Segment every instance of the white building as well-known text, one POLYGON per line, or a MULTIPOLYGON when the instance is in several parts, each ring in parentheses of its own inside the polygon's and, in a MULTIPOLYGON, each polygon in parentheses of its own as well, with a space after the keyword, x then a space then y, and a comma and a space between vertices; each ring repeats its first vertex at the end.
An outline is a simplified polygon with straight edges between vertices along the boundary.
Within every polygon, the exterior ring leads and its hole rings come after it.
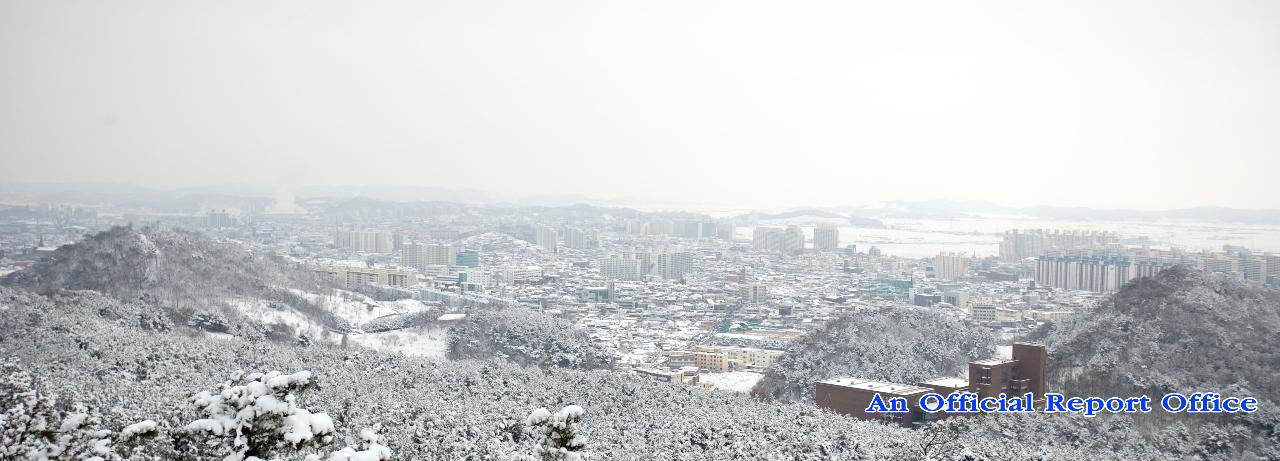
POLYGON ((608 280, 640 280, 642 272, 641 265, 641 261, 633 258, 610 256, 600 260, 600 270, 603 277, 608 280))
POLYGON ((539 246, 553 253, 557 251, 558 241, 559 236, 556 230, 548 226, 540 225, 534 226, 535 236, 535 243, 539 246))
POLYGON ((339 249, 371 253, 389 253, 394 251, 395 237, 392 232, 376 230, 337 230, 335 234, 335 247, 339 249))
POLYGON ((401 248, 401 265, 423 269, 432 266, 453 266, 456 262, 457 248, 451 245, 445 244, 431 244, 416 242, 406 242, 401 248))
POLYGON ((756 227, 753 233, 752 248, 758 251, 780 253, 789 253, 803 249, 805 240, 803 230, 797 226, 790 226, 785 229, 774 227, 756 227))
POLYGON ((834 224, 821 224, 814 228, 814 249, 820 251, 830 251, 838 249, 839 245, 839 228, 834 224))
POLYGON ((762 284, 747 284, 742 289, 742 300, 746 303, 758 303, 766 301, 768 298, 768 294, 767 287, 762 284))
POLYGON ((954 280, 960 278, 968 272, 972 261, 970 257, 957 253, 948 253, 944 252, 939 254, 934 260, 935 274, 936 278, 942 280, 954 280))
POLYGON ((997 310, 995 306, 990 304, 976 304, 971 307, 970 312, 970 317, 973 321, 982 323, 991 322, 995 322, 997 319, 997 310))

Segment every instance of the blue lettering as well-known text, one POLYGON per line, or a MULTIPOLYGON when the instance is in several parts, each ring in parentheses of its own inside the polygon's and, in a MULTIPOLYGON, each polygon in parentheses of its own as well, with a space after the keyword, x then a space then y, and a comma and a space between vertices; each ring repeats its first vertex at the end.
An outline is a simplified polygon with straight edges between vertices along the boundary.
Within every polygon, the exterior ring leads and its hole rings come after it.
POLYGON ((1106 410, 1113 413, 1119 413, 1125 411, 1125 401, 1119 398, 1115 397, 1111 397, 1106 400, 1106 410))
POLYGON ((1222 406, 1225 411, 1230 413, 1234 413, 1240 411, 1240 403, 1239 399, 1232 397, 1228 397, 1223 399, 1222 406))
POLYGON ((874 395, 872 400, 864 411, 871 413, 884 412, 888 412, 889 410, 883 401, 878 393, 874 395))
POLYGON ((996 412, 997 408, 997 402, 995 398, 991 397, 987 397, 980 400, 979 405, 980 410, 987 413, 991 413, 996 412))
POLYGON ((899 413, 904 413, 909 412, 907 400, 902 397, 895 397, 890 399, 890 405, 891 409, 890 412, 899 413))
POLYGON ((1132 397, 1128 399, 1128 403, 1129 407, 1126 411, 1131 413, 1137 411, 1144 413, 1148 413, 1151 411, 1150 404, 1150 397, 1145 395, 1134 398, 1132 397))
POLYGON ((935 413, 942 410, 946 402, 942 396, 936 393, 926 393, 919 398, 919 405, 922 410, 927 413, 935 413))
POLYGON ((1084 415, 1087 417, 1092 417, 1099 413, 1104 407, 1104 402, 1101 398, 1095 397, 1090 397, 1084 400, 1085 406, 1085 411, 1084 415))
POLYGON ((1187 406, 1187 400, 1185 396, 1177 393, 1171 393, 1164 396, 1161 401, 1161 405, 1164 410, 1168 412, 1175 413, 1182 412, 1187 406), (1171 405, 1176 398, 1176 407, 1171 405))
POLYGON ((880 394, 877 393, 864 411, 871 413, 905 413, 909 412, 907 400, 903 397, 894 397, 889 399, 888 404, 881 398, 880 394))
POLYGON ((1058 413, 1067 411, 1062 404, 1064 397, 1062 394, 1056 393, 1045 393, 1046 400, 1045 409, 1045 413, 1058 413))
POLYGON ((1245 413, 1252 413, 1257 411, 1258 400, 1253 397, 1247 397, 1240 400, 1240 409, 1245 413))
POLYGON ((1084 407, 1084 401, 1079 397, 1074 397, 1067 399, 1066 406, 1071 412, 1075 412, 1077 413, 1083 411, 1084 407))

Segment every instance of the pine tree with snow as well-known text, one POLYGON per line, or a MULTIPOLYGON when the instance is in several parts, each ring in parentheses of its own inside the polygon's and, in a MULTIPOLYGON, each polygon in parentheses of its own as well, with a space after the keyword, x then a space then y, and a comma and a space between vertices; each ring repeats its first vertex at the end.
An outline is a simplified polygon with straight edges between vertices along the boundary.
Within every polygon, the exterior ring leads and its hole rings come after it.
POLYGON ((531 413, 526 420, 526 425, 535 433, 538 444, 535 448, 535 453, 544 461, 582 461, 585 447, 585 438, 579 434, 576 425, 582 421, 584 413, 583 408, 577 405, 569 405, 552 415, 546 408, 540 408, 531 413))
POLYGON ((326 413, 314 413, 297 405, 297 395, 311 386, 311 372, 305 371, 285 375, 275 371, 266 374, 237 371, 229 381, 224 382, 216 393, 202 391, 191 398, 195 408, 204 418, 192 422, 185 427, 190 433, 207 438, 206 444, 225 454, 225 460, 236 461, 258 458, 271 459, 282 454, 304 452, 308 449, 329 444, 335 432, 332 419, 326 413))
POLYGON ((121 433, 113 436, 111 430, 100 428, 100 418, 78 403, 68 411, 61 409, 39 382, 23 369, 18 359, 10 357, 2 366, 6 373, 0 384, 0 459, 67 460, 75 459, 122 460, 113 443, 136 441, 140 436, 155 434, 155 423, 149 420, 126 427, 121 433))

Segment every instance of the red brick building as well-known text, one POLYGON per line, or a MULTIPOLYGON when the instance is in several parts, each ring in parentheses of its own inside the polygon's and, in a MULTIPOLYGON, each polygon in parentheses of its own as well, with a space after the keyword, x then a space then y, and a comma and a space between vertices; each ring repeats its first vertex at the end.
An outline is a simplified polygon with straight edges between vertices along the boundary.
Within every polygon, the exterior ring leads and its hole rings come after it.
POLYGON ((893 424, 910 427, 925 420, 926 415, 918 406, 918 400, 921 395, 932 392, 930 388, 851 378, 837 378, 815 382, 815 400, 818 406, 846 415, 869 420, 880 420, 893 424), (878 393, 887 406, 892 397, 906 397, 909 409, 908 413, 868 413, 866 409, 878 393))
POLYGON ((852 378, 837 378, 815 382, 815 401, 819 407, 862 419, 881 420, 894 424, 909 427, 928 421, 952 416, 942 413, 932 414, 924 413, 918 406, 919 396, 931 392, 946 395, 960 391, 975 392, 979 398, 996 397, 1003 393, 1009 396, 1020 396, 1028 392, 1034 393, 1037 401, 1041 399, 1046 389, 1047 351, 1044 345, 1031 343, 1014 343, 1010 359, 984 359, 970 362, 968 381, 958 378, 943 378, 924 382, 914 386, 852 378), (880 394, 882 401, 887 402, 894 397, 905 397, 910 405, 907 413, 867 413, 866 409, 876 394, 880 394))

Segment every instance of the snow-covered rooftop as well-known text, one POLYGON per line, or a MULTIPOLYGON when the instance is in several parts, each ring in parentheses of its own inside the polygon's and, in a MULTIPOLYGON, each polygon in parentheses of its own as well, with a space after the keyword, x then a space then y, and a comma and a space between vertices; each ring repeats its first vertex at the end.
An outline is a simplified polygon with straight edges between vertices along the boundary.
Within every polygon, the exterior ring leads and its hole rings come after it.
POLYGON ((904 396, 927 392, 931 392, 931 389, 918 386, 876 381, 857 378, 835 378, 826 380, 818 381, 820 383, 855 389, 887 394, 900 395, 904 396))

